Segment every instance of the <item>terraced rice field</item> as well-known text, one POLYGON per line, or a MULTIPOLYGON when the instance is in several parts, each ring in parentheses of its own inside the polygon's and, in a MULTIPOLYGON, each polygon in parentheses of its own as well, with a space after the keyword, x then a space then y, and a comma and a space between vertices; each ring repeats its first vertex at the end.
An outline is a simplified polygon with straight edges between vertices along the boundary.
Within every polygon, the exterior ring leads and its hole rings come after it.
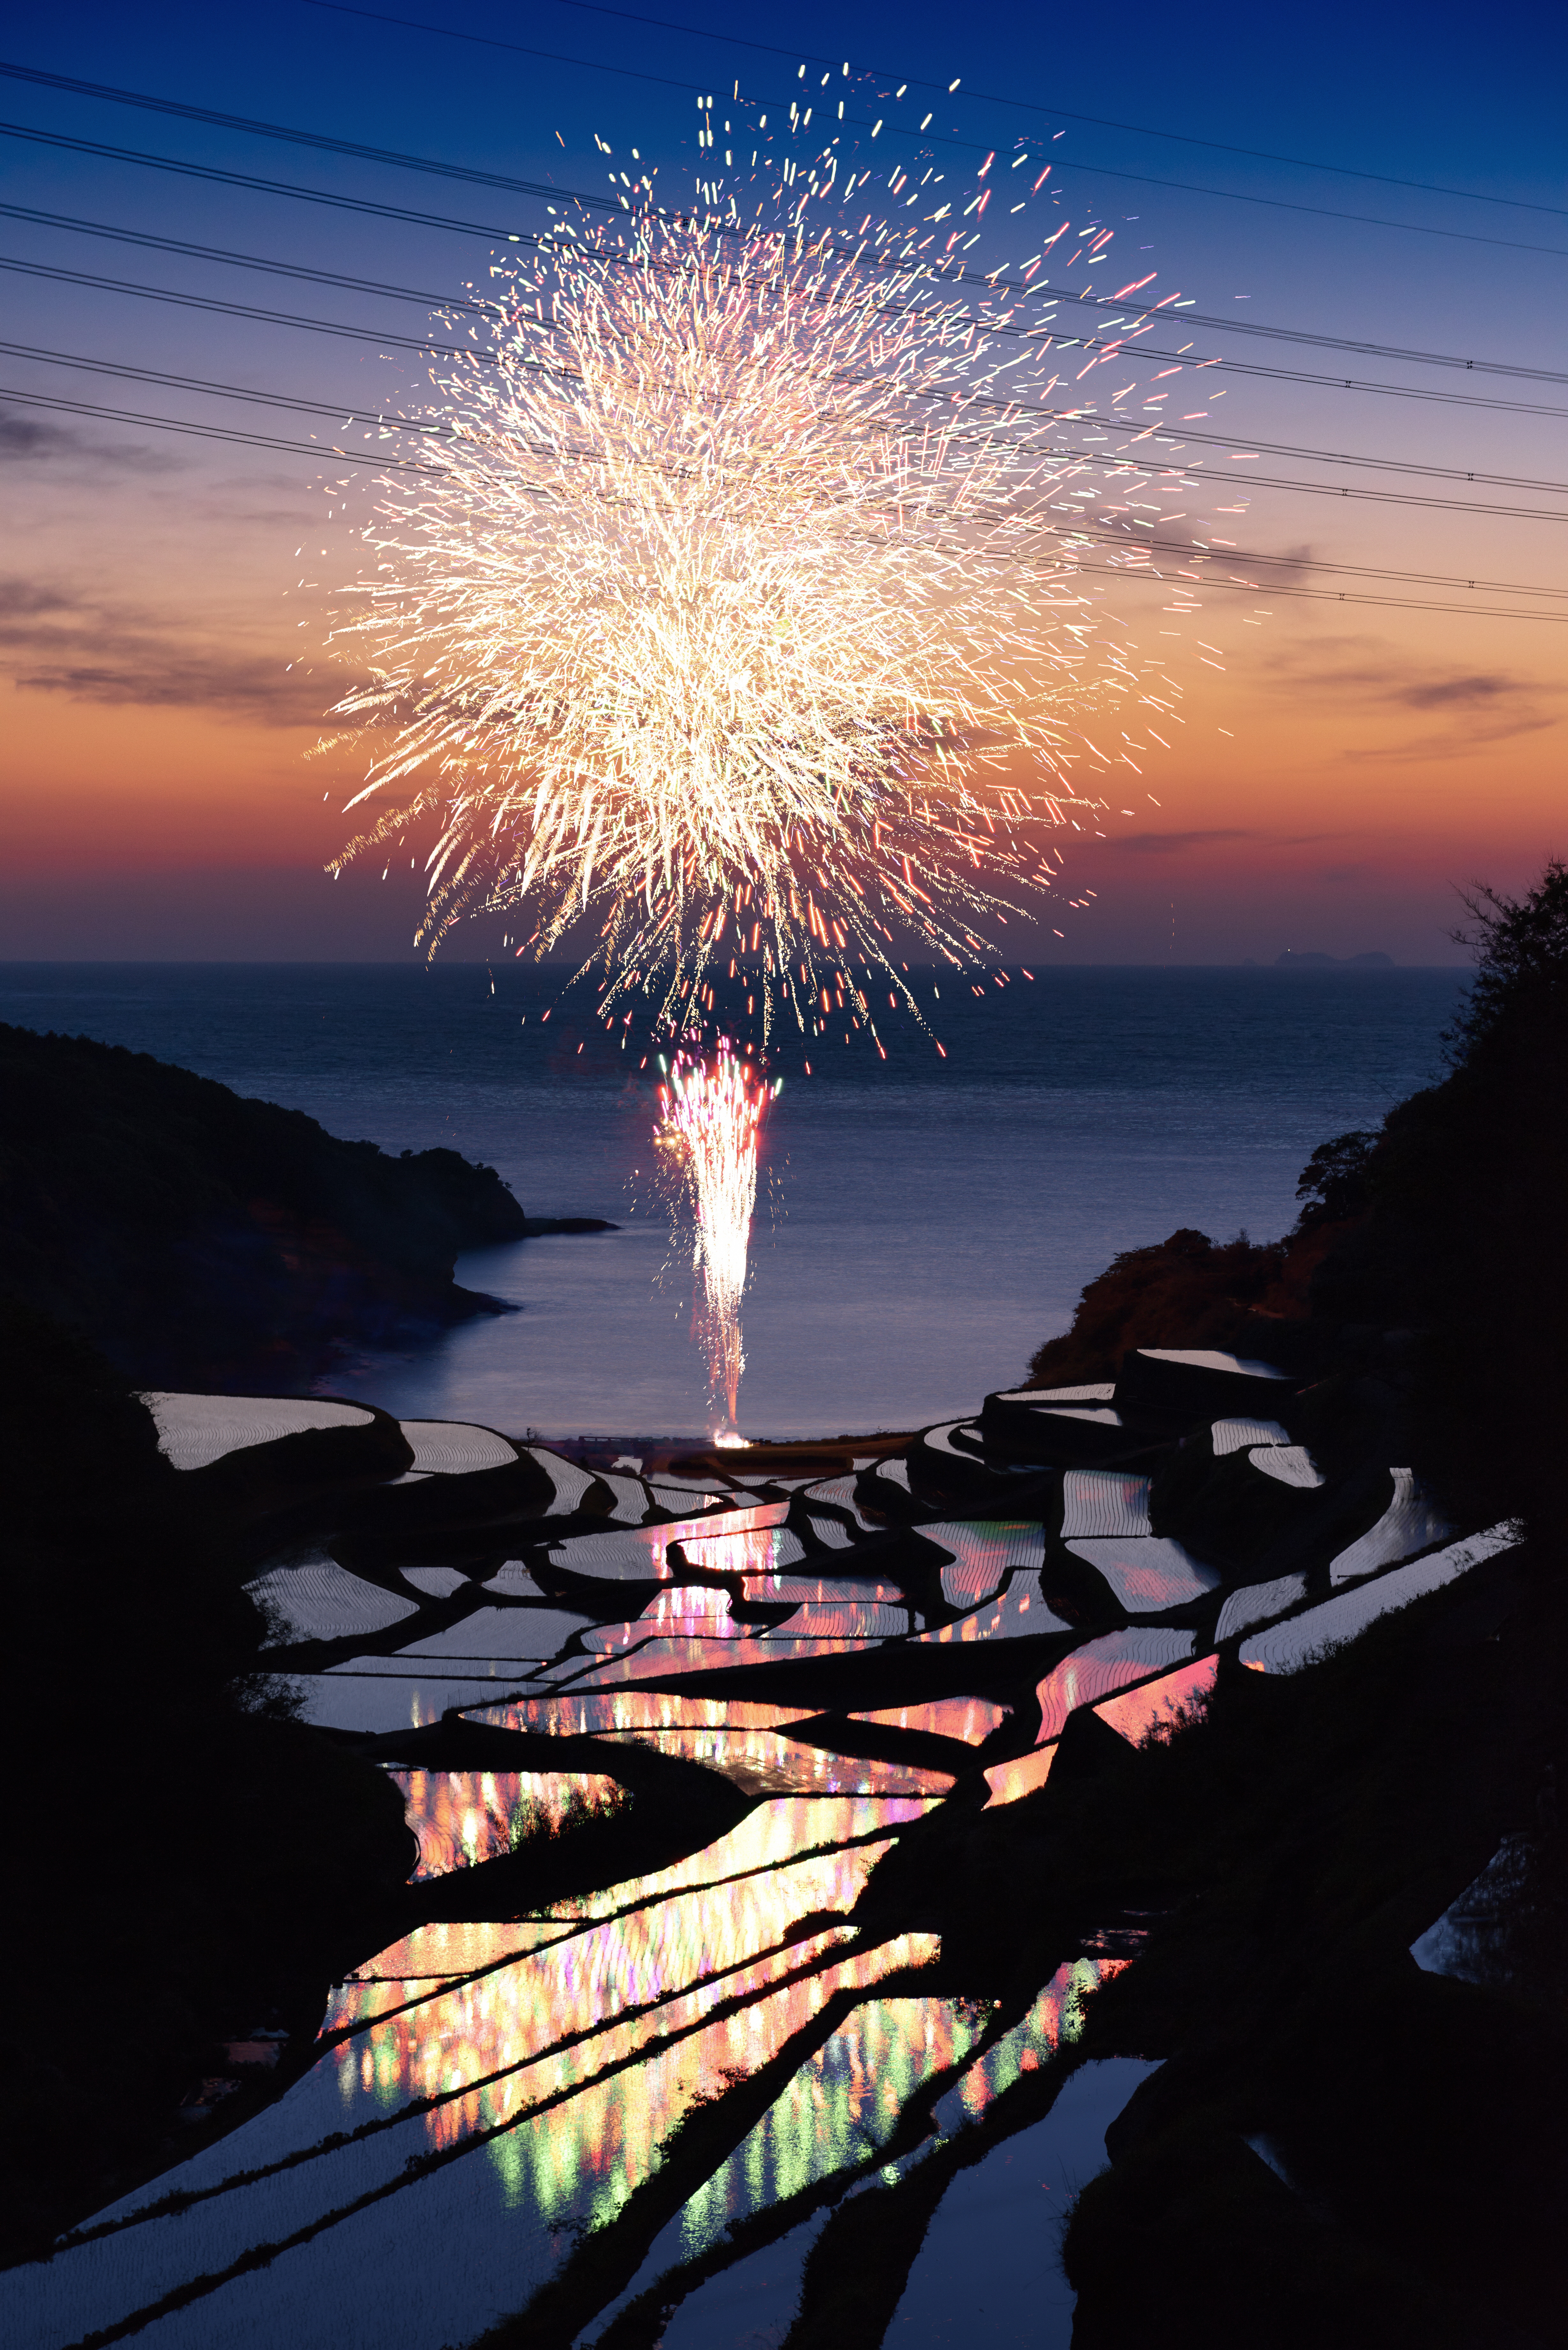
POLYGON ((412 1473, 464 1474, 513 1464, 518 1458, 517 1448, 498 1432, 461 1423, 412 1420, 399 1423, 413 1451, 412 1473))
POLYGON ((314 1639, 328 1640, 380 1632, 419 1612, 419 1600, 398 1596, 361 1579, 327 1557, 296 1566, 279 1568, 253 1580, 245 1588, 274 1618, 276 1626, 270 1645, 293 1645, 314 1639))
POLYGON ((1381 1517, 1359 1540, 1339 1554, 1330 1564, 1330 1580, 1335 1584, 1351 1581, 1407 1558, 1430 1544, 1440 1542, 1452 1531, 1430 1498, 1421 1491, 1410 1469, 1393 1467, 1390 1471, 1394 1497, 1381 1517))
POLYGON ((1168 1537, 1147 1535, 1139 1537, 1083 1537, 1069 1541, 1065 1546, 1072 1554, 1093 1566, 1107 1584, 1120 1605, 1128 1615, 1151 1615, 1163 1613, 1205 1596, 1220 1581, 1220 1574, 1191 1556, 1180 1544, 1168 1537))
POLYGON ((231 1453, 309 1430, 370 1426, 374 1415, 357 1405, 306 1399, 257 1399, 147 1391, 140 1398, 154 1418, 161 1449, 180 1471, 202 1468, 231 1453))
POLYGON ((1153 1531, 1148 1510, 1150 1479, 1107 1471, 1069 1470, 1064 1473, 1062 1534, 1063 1540, 1147 1537, 1153 1531))
MULTIPOLYGON (((686 1476, 592 1471, 535 1445, 548 1494, 493 1533, 412 1539, 271 1563, 255 1582, 283 1627, 276 1659, 315 1719, 377 1737, 416 1836, 421 1920, 348 1968, 331 1993, 311 2064, 270 2106, 110 2208, 45 2262, 0 2280, 7 2338, 54 2350, 92 2338, 144 2338, 154 2350, 421 2350, 465 2344, 554 2293, 564 2341, 591 2345, 625 2312, 667 2349, 784 2339, 823 2227, 865 2190, 898 2188, 981 2126, 1002 2132, 992 2150, 956 2169, 904 2280, 892 2343, 999 2338, 1023 2310, 1038 2342, 1067 2341, 1072 2296, 1042 2251, 1040 2220, 1104 2158, 1104 2129, 1148 2068, 1131 2059, 1070 2072, 1084 2002, 1125 1960, 1064 1949, 1037 1983, 970 2001, 938 1973, 940 1937, 877 1908, 873 1874, 950 1814, 1052 1801, 1051 1774, 1086 1709, 1129 1744, 1177 1732, 1228 1671, 1285 1672, 1508 1545, 1505 1527, 1415 1559, 1444 1533, 1403 1471, 1382 1518, 1357 1544, 1242 1584, 1205 1565, 1155 1522, 1152 1477, 1116 1470, 988 1473, 979 1421, 966 1421, 761 1502, 686 1476), (600 1850, 653 1820, 660 1865, 550 1880, 551 1854, 600 1850), (990 1492, 992 1514, 952 1514, 955 1462, 990 1492), (461 1767, 430 1741, 489 1741, 461 1767), (878 1488, 898 1503, 884 1520, 864 1506, 878 1488)), ((1304 1489, 1319 1473, 1278 1420, 1246 1414, 1193 1428, 1214 1453, 1304 1489)), ((504 1438, 432 1423, 414 1426, 421 1513, 439 1479, 461 1517, 462 1479, 490 1477, 504 1438)), ((268 1442, 267 1405, 168 1416, 192 1462, 202 1446, 268 1442)), ((1002 1398, 1068 1413, 1113 1409, 1110 1392, 1096 1387, 1002 1398)))

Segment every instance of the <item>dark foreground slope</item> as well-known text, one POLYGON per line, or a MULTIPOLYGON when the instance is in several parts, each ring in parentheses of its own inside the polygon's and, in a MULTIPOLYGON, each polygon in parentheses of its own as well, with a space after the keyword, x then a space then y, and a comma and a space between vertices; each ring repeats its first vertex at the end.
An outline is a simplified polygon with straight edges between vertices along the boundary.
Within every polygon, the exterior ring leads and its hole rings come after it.
POLYGON ((254 1568, 160 1451, 152 1419, 119 1375, 83 1341, 12 1300, 0 1306, 0 1488, 4 1492, 5 1721, 16 1783, 6 1887, 26 1966, 0 2031, 7 2117, 0 2186, 0 2258, 36 2251, 57 2228, 187 2151, 180 2102, 205 2075, 223 2071, 222 2043, 268 2026, 308 2046, 332 1976, 377 1941, 414 1857, 397 1790, 379 1771, 287 1717, 261 1669, 265 1626, 242 1583, 254 1568))
POLYGON ((0 1097, 5 1103, 5 1140, 0 1145, 0 1234, 8 1289, 88 1335, 125 1374, 146 1385, 277 1392, 306 1384, 346 1344, 403 1339, 496 1307, 494 1301, 455 1284, 452 1272, 460 1251, 524 1237, 524 1211, 494 1171, 440 1148, 395 1159, 370 1143, 338 1140, 305 1115, 248 1097, 151 1056, 78 1039, 0 1025, 0 1097))

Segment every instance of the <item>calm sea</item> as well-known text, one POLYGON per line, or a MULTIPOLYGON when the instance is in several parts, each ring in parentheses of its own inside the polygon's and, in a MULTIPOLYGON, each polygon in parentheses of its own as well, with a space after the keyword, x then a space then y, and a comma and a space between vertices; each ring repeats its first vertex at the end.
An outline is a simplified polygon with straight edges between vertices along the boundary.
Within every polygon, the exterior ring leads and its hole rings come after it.
MULTIPOLYGON (((1117 1252, 1194 1225, 1216 1237, 1278 1235, 1294 1219, 1297 1174, 1319 1140, 1365 1124, 1438 1072, 1439 1042, 1466 976, 1456 969, 1361 972, 1128 968, 1055 971, 972 996, 962 981, 922 984, 947 1059, 911 1024, 888 1035, 886 1064, 865 1045, 822 1050, 806 1078, 797 1037, 766 1132, 767 1184, 754 1231, 740 1422, 749 1432, 781 1436, 914 1426, 974 1407, 984 1391, 1017 1379, 1035 1346, 1067 1324, 1081 1286, 1117 1252)), ((531 1215, 601 1215, 622 1227, 611 1235, 535 1240, 463 1259, 459 1278, 515 1302, 521 1313, 475 1322, 414 1355, 366 1357, 332 1381, 406 1417, 462 1417, 514 1431, 686 1434, 713 1424, 690 1328, 690 1278, 649 1176, 650 1076, 607 1043, 587 1001, 559 1000, 560 972, 478 966, 0 965, 0 1019, 131 1045, 313 1116, 337 1134, 398 1149, 445 1144, 498 1167, 531 1215)))

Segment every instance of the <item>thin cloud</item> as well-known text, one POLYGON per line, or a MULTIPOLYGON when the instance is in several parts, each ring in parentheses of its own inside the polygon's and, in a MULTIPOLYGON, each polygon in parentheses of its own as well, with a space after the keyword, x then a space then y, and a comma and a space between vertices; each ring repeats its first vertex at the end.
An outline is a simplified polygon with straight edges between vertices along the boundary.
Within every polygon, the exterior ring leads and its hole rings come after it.
POLYGON ((287 666, 279 654, 202 643, 192 629, 158 615, 104 608, 86 596, 56 582, 16 577, 0 578, 0 668, 8 672, 16 690, 103 706, 193 710, 283 729, 325 724, 329 706, 358 681, 329 663, 317 671, 297 660, 287 666))
POLYGON ((1193 848, 1234 841, 1263 837, 1259 833, 1244 828, 1214 828, 1210 829, 1159 832, 1152 831, 1116 837, 1112 845, 1126 853, 1159 855, 1178 853, 1193 848))
POLYGON ((81 608, 80 599, 67 591, 41 582, 13 576, 0 577, 0 620, 31 618, 37 615, 81 608))
MULTIPOLYGON (((1314 543, 1307 542, 1274 555, 1255 549, 1246 551, 1242 558, 1248 570, 1257 569, 1267 573, 1266 585, 1277 588, 1301 583, 1311 579, 1314 566, 1323 559, 1314 543)), ((1221 559, 1237 560, 1231 550, 1217 547, 1217 555, 1221 559)))
POLYGON ((1560 712, 1550 707, 1564 691, 1558 682, 1504 671, 1446 671, 1390 650, 1376 639, 1349 638, 1282 652, 1270 664, 1275 674, 1298 695, 1447 717, 1446 727, 1390 743, 1346 748, 1340 754, 1346 763, 1405 763, 1459 757, 1491 745, 1549 730, 1559 723, 1560 712))
POLYGON ((1424 710, 1456 705, 1470 706, 1488 705, 1518 691, 1515 681, 1506 676, 1480 674, 1408 686, 1395 697, 1410 708, 1424 710))
POLYGON ((165 473, 182 469, 184 461, 170 451, 140 443, 110 443, 77 431, 13 411, 0 412, 0 464, 47 463, 66 466, 85 476, 108 472, 148 474, 165 473))

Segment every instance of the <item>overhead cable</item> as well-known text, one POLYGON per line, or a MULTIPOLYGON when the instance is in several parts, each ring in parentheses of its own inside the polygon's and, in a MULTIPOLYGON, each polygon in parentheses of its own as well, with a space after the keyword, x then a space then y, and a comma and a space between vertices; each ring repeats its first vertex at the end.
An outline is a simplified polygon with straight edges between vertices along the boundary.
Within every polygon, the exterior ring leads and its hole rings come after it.
MULTIPOLYGON (((1025 99, 964 87, 965 102, 1000 105, 1055 119, 1126 131, 1251 160, 1270 161, 1431 194, 1568 217, 1568 208, 1440 183, 1430 183, 1345 165, 1254 150, 1155 126, 1136 125, 1025 99)), ((692 26, 601 5, 596 0, 558 0, 558 5, 771 56, 848 70, 846 62, 692 26)), ((302 0, 319 10, 419 31, 478 46, 530 56, 536 53, 499 38, 346 5, 344 0, 302 0)), ((960 88, 959 80, 941 82, 884 69, 861 68, 894 87, 920 88, 950 96, 960 88)))
MULTIPOLYGON (((560 233, 509 230, 493 224, 465 220, 333 192, 305 187, 172 157, 117 147, 0 120, 0 135, 296 201, 531 249, 560 250, 560 233)), ((1352 349, 1410 362, 1546 381, 1568 382, 1568 373, 1361 343, 1241 321, 1221 321, 1184 311, 1184 323, 1334 348, 1352 349)), ((1286 380, 1354 390, 1441 400, 1450 404, 1488 404, 1476 396, 1422 392, 1417 388, 1389 386, 1272 369, 1286 380)), ((1124 307, 1113 297, 1049 290, 1042 284, 1032 289, 1048 303, 1066 302, 1104 311, 1124 307)), ((1029 290, 995 274, 963 273, 940 282, 986 286, 992 292, 1029 290)), ((989 333, 1036 338, 1039 328, 1001 326, 986 328, 989 333)), ((1241 373, 1263 372, 1251 363, 1220 359, 1213 363, 1241 373)), ((23 208, 0 205, 0 212, 38 219, 45 216, 23 208)), ((1551 416, 1552 411, 1524 406, 1514 412, 1551 416)), ((1155 314, 1144 310, 1118 322, 1127 326, 1155 314)), ((568 190, 551 189, 551 195, 579 202, 568 190)), ((122 233, 105 227, 92 232, 113 235, 122 233)), ((599 253, 598 258, 613 263, 618 256, 599 253)))

